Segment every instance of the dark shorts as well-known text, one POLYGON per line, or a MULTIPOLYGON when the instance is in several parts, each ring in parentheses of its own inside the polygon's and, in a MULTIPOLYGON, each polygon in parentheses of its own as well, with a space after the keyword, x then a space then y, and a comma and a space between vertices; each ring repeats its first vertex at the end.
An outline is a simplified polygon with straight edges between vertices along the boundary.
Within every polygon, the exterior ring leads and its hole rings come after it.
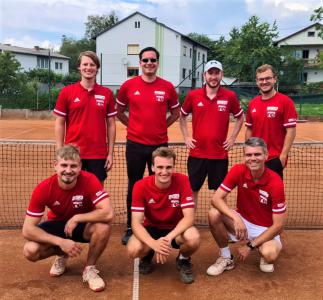
POLYGON ((67 222, 63 221, 45 221, 38 224, 38 228, 39 227, 48 233, 65 239, 70 239, 76 242, 85 243, 89 243, 89 241, 84 239, 83 235, 85 229, 86 223, 79 223, 73 231, 72 236, 73 237, 67 237, 64 232, 64 229, 67 222))
POLYGON ((196 192, 200 190, 207 176, 208 178, 208 186, 209 190, 216 190, 220 185, 223 181, 228 171, 228 159, 210 159, 198 158, 189 156, 187 163, 188 173, 191 187, 194 192, 196 192))
POLYGON ((100 181, 104 181, 107 177, 107 171, 105 167, 105 165, 106 159, 82 159, 82 170, 84 170, 88 172, 93 173, 100 181))
POLYGON ((275 172, 283 179, 283 169, 284 169, 279 158, 273 158, 275 159, 268 160, 266 163, 266 165, 267 167, 275 172))
MULTIPOLYGON (((155 227, 147 226, 145 228, 150 235, 153 239, 157 240, 161 237, 163 237, 167 235, 167 234, 173 230, 174 229, 160 229, 155 227)), ((174 238, 171 243, 171 246, 175 249, 179 249, 180 247, 180 245, 176 243, 176 241, 174 238)))

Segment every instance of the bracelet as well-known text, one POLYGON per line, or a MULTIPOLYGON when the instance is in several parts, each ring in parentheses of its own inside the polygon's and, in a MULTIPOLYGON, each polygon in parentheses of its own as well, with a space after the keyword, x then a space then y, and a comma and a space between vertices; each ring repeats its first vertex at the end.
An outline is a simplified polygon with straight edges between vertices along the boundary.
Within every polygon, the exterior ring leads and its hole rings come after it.
POLYGON ((254 250, 256 247, 252 245, 251 241, 248 241, 246 245, 252 250, 254 250))

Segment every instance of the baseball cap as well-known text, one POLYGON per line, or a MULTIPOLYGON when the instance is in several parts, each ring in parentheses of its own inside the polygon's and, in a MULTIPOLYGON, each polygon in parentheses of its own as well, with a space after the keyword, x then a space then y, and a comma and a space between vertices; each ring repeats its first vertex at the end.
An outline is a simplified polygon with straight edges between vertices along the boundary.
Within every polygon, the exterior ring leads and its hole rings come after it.
POLYGON ((216 68, 222 71, 223 71, 222 64, 218 61, 214 60, 210 60, 212 61, 207 62, 205 66, 204 72, 206 72, 212 68, 216 68))

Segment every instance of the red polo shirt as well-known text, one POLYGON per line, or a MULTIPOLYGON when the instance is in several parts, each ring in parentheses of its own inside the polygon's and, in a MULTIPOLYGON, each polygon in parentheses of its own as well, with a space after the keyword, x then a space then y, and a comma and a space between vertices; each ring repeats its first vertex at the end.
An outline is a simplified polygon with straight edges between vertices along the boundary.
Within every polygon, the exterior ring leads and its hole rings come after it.
POLYGON ((54 114, 66 118, 66 127, 65 144, 73 143, 80 147, 81 159, 105 159, 108 153, 107 140, 107 117, 114 117, 116 114, 114 99, 112 91, 102 86, 95 84, 94 88, 90 91, 86 90, 79 82, 74 84, 64 87, 60 93, 54 110, 54 114))
POLYGON ((285 95, 278 92, 272 97, 263 101, 261 94, 251 100, 248 107, 245 125, 252 129, 252 137, 261 137, 267 144, 269 155, 269 160, 280 156, 284 143, 286 132, 286 128, 292 127, 296 127, 297 113, 293 101, 285 95))
POLYGON ((183 217, 182 210, 188 208, 194 208, 194 202, 193 195, 188 178, 187 176, 179 173, 174 173, 172 176, 172 182, 169 188, 165 189, 159 189, 155 184, 155 179, 154 175, 146 177, 136 183, 133 190, 132 201, 132 206, 131 208, 132 212, 143 212, 145 217, 144 222, 144 226, 153 226, 162 229, 173 229, 183 217))
POLYGON ((236 186, 238 187, 237 202, 237 210, 243 218, 254 224, 261 226, 270 227, 273 223, 272 214, 280 214, 286 212, 286 207, 283 181, 280 176, 270 169, 266 168, 261 178, 256 182, 254 182, 250 171, 245 164, 237 164, 230 170, 220 187, 224 191, 230 193, 236 186))
POLYGON ((186 116, 190 113, 192 113, 192 117, 193 137, 196 141, 196 147, 190 150, 190 156, 199 158, 216 159, 226 159, 228 156, 228 151, 224 150, 223 145, 224 141, 226 140, 229 126, 230 114, 232 114, 236 118, 242 115, 243 112, 236 94, 232 91, 220 87, 216 95, 213 99, 207 98, 205 85, 203 88, 197 89, 190 92, 187 96, 181 109, 182 116, 186 116))
POLYGON ((48 215, 48 219, 51 220, 67 221, 75 215, 89 212, 94 210, 95 206, 100 202, 109 197, 109 195, 102 188, 102 186, 96 176, 85 171, 81 171, 77 179, 77 182, 74 188, 70 190, 63 190, 58 184, 58 180, 56 174, 46 179, 39 184, 36 187, 32 194, 28 209, 26 213, 28 216, 41 218, 45 212, 45 207, 49 207, 48 215))
POLYGON ((157 77, 155 81, 149 83, 144 81, 140 76, 130 79, 123 84, 118 92, 117 105, 124 106, 129 106, 129 121, 127 129, 127 139, 146 145, 159 145, 168 142, 166 115, 168 109, 173 109, 179 106, 177 94, 172 84, 164 79, 157 77))

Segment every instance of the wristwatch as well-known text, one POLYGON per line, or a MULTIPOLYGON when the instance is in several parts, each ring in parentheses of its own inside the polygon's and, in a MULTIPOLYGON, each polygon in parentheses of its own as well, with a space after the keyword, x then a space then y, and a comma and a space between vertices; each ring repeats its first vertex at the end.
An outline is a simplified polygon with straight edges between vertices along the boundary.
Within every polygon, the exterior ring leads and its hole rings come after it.
POLYGON ((252 245, 251 241, 248 241, 246 245, 252 250, 254 250, 256 247, 252 245))

